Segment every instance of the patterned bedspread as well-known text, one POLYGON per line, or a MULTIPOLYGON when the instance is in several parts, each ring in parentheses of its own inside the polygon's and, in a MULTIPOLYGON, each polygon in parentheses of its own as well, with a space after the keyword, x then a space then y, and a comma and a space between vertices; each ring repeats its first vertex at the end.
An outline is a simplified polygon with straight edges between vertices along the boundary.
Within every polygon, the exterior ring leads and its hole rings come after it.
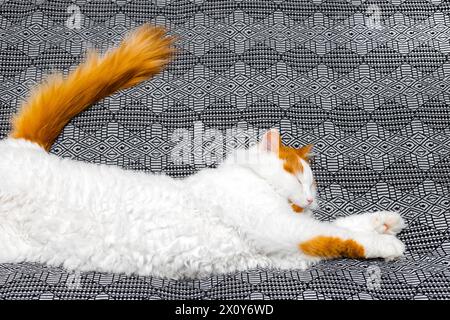
MULTIPOLYGON (((181 178, 213 164, 202 161, 175 162, 171 154, 174 146, 173 133, 183 129, 195 136, 195 130, 280 127, 284 143, 291 145, 314 143, 316 155, 313 168, 318 180, 320 203, 317 217, 324 220, 365 211, 385 209, 398 211, 407 219, 408 227, 399 235, 408 248, 405 258, 394 262, 346 260, 327 261, 305 271, 285 271, 262 269, 187 281, 97 273, 70 273, 62 269, 33 264, 0 264, 0 299, 142 299, 217 298, 268 299, 281 298, 306 299, 450 299, 450 95, 450 3, 446 0, 239 0, 155 0, 0 0, 0 139, 8 133, 8 119, 32 85, 54 70, 69 70, 78 64, 87 48, 104 49, 119 41, 127 31, 145 22, 166 26, 179 37, 177 58, 163 74, 154 79, 105 99, 74 119, 64 130, 51 152, 61 156, 89 162, 113 164, 133 170, 163 172, 181 178)), ((208 148, 207 143, 190 145, 195 153, 208 148)))

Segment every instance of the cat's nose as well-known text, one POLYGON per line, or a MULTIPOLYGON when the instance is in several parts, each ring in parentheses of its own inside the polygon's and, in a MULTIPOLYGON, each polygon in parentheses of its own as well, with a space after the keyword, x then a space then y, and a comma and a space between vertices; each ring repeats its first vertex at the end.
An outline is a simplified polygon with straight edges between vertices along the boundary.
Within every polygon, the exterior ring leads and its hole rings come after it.
POLYGON ((311 197, 307 197, 307 199, 306 199, 309 205, 310 204, 313 202, 313 198, 311 197))

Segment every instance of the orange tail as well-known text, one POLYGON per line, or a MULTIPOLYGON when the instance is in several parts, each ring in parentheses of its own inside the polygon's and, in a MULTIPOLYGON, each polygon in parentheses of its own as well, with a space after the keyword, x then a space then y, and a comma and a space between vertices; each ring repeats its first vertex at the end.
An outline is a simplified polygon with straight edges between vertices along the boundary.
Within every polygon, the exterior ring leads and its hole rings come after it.
POLYGON ((147 79, 160 72, 169 61, 174 50, 172 46, 173 38, 165 36, 164 29, 146 24, 140 27, 126 38, 118 47, 109 51, 101 57, 95 52, 89 52, 87 59, 65 78, 60 74, 53 75, 34 89, 12 120, 12 130, 10 134, 11 138, 21 138, 37 143, 48 151, 51 146, 64 127, 71 119, 84 110, 101 99, 119 90, 133 86, 147 79))

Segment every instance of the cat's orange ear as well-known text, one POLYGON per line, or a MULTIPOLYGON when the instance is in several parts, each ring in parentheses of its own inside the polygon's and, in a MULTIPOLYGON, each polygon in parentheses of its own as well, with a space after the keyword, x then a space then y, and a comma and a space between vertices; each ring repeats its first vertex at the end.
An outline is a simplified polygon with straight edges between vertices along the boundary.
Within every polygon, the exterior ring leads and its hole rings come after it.
POLYGON ((297 155, 306 161, 308 161, 312 158, 313 154, 312 152, 313 146, 312 144, 308 144, 296 150, 297 155))
POLYGON ((270 129, 263 135, 259 144, 260 150, 262 150, 268 152, 272 152, 276 154, 278 154, 281 142, 281 137, 279 132, 278 129, 270 129))

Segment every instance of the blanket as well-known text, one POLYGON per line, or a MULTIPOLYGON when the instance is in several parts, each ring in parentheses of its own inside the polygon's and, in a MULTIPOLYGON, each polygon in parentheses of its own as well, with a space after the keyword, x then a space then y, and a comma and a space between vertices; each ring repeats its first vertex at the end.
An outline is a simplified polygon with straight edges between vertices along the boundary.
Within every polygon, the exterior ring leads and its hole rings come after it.
MULTIPOLYGON (((235 126, 280 127, 284 143, 294 146, 313 142, 315 155, 313 166, 319 188, 320 207, 315 213, 322 221, 363 211, 396 210, 407 220, 408 226, 399 236, 407 245, 406 258, 393 262, 339 259, 322 263, 305 271, 295 270, 255 269, 186 281, 155 277, 141 277, 92 272, 80 273, 34 264, 0 264, 0 299, 178 299, 182 298, 311 299, 450 299, 450 203, 449 199, 450 185, 450 66, 449 62, 450 6, 448 0, 369 0, 365 1, 335 0, 160 0, 154 1, 132 0, 2 0, 0 7, 0 139, 8 134, 10 117, 31 87, 54 70, 68 71, 76 66, 87 48, 102 50, 118 42, 127 31, 145 22, 166 26, 177 37, 179 52, 169 67, 157 78, 107 98, 77 117, 68 125, 51 150, 56 155, 88 162, 114 164, 132 170, 166 173, 180 179, 215 163, 200 161, 174 162, 171 153, 176 142, 172 140, 173 132, 184 130, 194 137, 195 131, 212 128, 224 131, 235 126)), ((193 143, 187 146, 195 151, 209 146, 193 143)))

